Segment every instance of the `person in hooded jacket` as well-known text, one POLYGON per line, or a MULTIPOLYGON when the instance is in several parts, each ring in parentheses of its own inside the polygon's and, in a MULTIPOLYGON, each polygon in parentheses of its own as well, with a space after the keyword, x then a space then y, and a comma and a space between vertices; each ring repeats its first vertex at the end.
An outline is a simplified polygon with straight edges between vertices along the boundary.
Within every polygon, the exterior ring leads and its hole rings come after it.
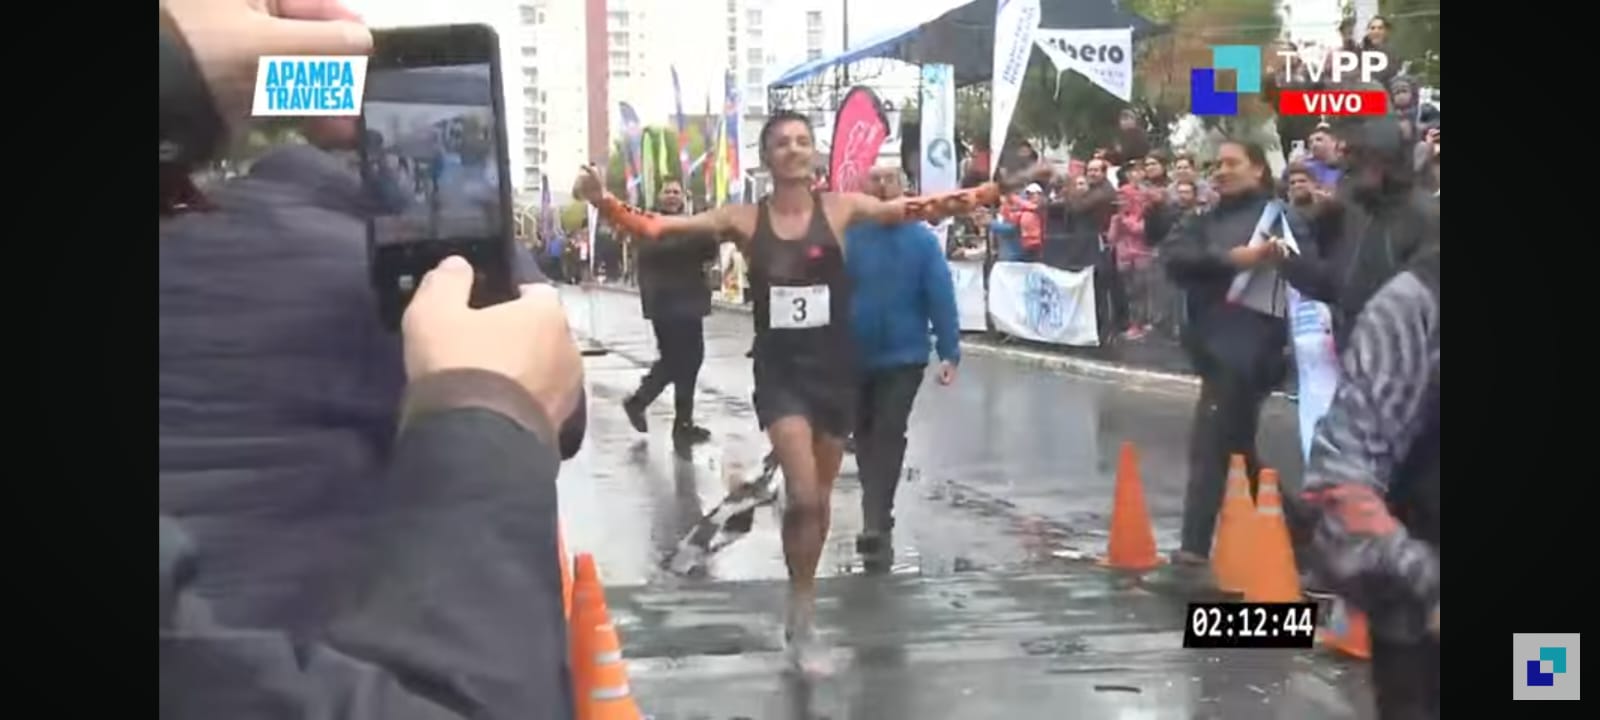
MULTIPOLYGON (((1257 226, 1272 198, 1274 184, 1264 151, 1257 145, 1236 141, 1221 143, 1211 185, 1219 196, 1214 208, 1180 225, 1160 256, 1172 281, 1185 293, 1188 318, 1181 339, 1202 382, 1189 442, 1189 476, 1183 509, 1181 547, 1173 556, 1179 568, 1203 566, 1208 559, 1231 454, 1245 456, 1250 478, 1257 478, 1259 466, 1255 443, 1262 403, 1287 372, 1287 301, 1281 269, 1287 258, 1280 242, 1251 243, 1257 226), (1257 270, 1247 292, 1237 303, 1227 296, 1236 275, 1257 270)), ((1281 236, 1281 220, 1267 231, 1274 237, 1281 236)), ((1301 242, 1301 252, 1315 252, 1306 239, 1301 242)))
POLYGON ((466 306, 474 272, 462 258, 450 258, 422 279, 399 339, 381 333, 365 273, 358 209, 369 207, 351 168, 313 147, 265 160, 200 214, 200 202, 171 207, 187 173, 216 154, 231 125, 248 113, 251 80, 262 54, 345 55, 370 51, 371 34, 337 2, 165 0, 160 4, 159 121, 162 211, 189 210, 162 228, 214 226, 225 234, 162 237, 161 508, 159 515, 159 711, 162 718, 320 717, 357 719, 568 718, 573 714, 556 546, 557 430, 580 403, 581 362, 554 290, 527 286, 519 299, 477 311, 466 306), (250 315, 204 306, 209 297, 250 315), (238 191, 261 190, 250 206, 238 191), (357 559, 335 573, 330 566, 340 559, 357 559))
POLYGON ((1312 526, 1309 562, 1330 587, 1368 615, 1372 657, 1371 672, 1380 720, 1427 720, 1441 717, 1440 574, 1441 568, 1440 367, 1441 268, 1439 247, 1431 244, 1374 294, 1356 319, 1348 345, 1342 350, 1340 378, 1331 406, 1315 431, 1301 499, 1312 526))
POLYGON ((1345 145, 1345 173, 1333 197, 1316 203, 1305 213, 1315 234, 1316 252, 1304 252, 1284 269, 1288 281, 1308 297, 1329 304, 1336 345, 1342 348, 1355 318, 1374 293, 1413 259, 1420 250, 1438 241, 1438 209, 1417 186, 1412 166, 1412 150, 1395 118, 1364 118, 1337 129, 1345 145))

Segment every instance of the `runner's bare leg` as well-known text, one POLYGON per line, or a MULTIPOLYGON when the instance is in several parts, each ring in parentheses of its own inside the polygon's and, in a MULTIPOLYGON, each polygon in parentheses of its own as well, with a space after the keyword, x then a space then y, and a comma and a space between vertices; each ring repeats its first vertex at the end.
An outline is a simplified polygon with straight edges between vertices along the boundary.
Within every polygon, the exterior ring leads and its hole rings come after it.
POLYGON ((768 434, 784 474, 786 497, 782 526, 783 547, 790 580, 791 598, 803 597, 807 607, 814 592, 815 573, 821 554, 820 530, 825 535, 829 496, 818 492, 818 469, 813 447, 813 433, 808 419, 799 416, 779 418, 769 427, 768 434))
MULTIPOLYGON (((823 549, 829 523, 831 478, 826 486, 822 484, 816 449, 816 439, 808 419, 797 415, 778 419, 769 427, 768 434, 783 470, 787 498, 783 518, 782 537, 790 584, 785 633, 788 652, 795 667, 805 674, 824 675, 831 671, 826 653, 818 642, 815 630, 815 589, 816 571, 823 549)), ((832 474, 837 474, 837 457, 832 464, 832 474)))

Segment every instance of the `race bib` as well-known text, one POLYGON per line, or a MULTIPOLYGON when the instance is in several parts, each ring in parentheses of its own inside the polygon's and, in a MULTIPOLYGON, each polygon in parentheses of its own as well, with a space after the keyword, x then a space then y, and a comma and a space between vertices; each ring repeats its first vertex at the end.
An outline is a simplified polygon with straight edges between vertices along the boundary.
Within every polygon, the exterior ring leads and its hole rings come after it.
POLYGON ((826 285, 797 287, 791 286, 770 286, 769 327, 773 329, 804 329, 824 327, 830 325, 830 288, 826 285))

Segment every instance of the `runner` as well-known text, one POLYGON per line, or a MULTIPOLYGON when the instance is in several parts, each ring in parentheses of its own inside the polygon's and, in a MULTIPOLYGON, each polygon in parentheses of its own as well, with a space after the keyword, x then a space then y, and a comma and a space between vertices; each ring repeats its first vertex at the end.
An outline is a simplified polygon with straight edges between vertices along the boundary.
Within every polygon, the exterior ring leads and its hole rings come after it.
POLYGON ((911 218, 936 221, 998 198, 993 184, 936 197, 886 201, 863 194, 816 191, 810 188, 815 156, 812 127, 805 115, 781 110, 770 117, 759 135, 761 160, 773 176, 773 191, 758 207, 731 205, 690 216, 660 216, 629 208, 608 193, 594 167, 581 172, 576 193, 596 206, 607 219, 641 238, 658 239, 666 233, 735 238, 749 262, 756 334, 754 371, 757 418, 770 437, 785 477, 787 499, 782 534, 791 583, 785 634, 790 665, 806 675, 829 674, 829 657, 814 629, 815 572, 828 531, 831 490, 842 461, 843 439, 853 428, 857 384, 852 334, 848 325, 851 288, 840 240, 848 226, 858 222, 897 223, 911 218))

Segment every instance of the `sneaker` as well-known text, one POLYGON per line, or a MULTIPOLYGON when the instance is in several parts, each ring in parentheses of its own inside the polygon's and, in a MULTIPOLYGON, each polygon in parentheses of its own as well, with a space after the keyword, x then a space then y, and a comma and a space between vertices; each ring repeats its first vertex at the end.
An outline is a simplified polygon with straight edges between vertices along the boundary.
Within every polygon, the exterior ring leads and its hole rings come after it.
POLYGON ((647 406, 640 404, 636 401, 635 397, 630 395, 623 402, 623 408, 631 426, 638 432, 643 433, 648 432, 648 426, 645 411, 647 406))
POLYGON ((894 555, 893 548, 892 534, 887 531, 880 532, 868 531, 858 535, 856 539, 856 549, 862 558, 864 571, 874 574, 887 572, 892 568, 894 555))
POLYGON ((697 444, 707 442, 712 434, 706 429, 696 425, 691 421, 679 421, 674 424, 673 431, 674 440, 689 444, 697 444))
POLYGON ((1123 339, 1132 341, 1136 341, 1144 338, 1147 332, 1146 328, 1140 327, 1131 327, 1122 334, 1123 339))
POLYGON ((810 678, 821 678, 833 675, 833 665, 830 651, 815 630, 814 626, 805 625, 800 627, 791 627, 785 630, 785 658, 790 670, 799 675, 810 678))

